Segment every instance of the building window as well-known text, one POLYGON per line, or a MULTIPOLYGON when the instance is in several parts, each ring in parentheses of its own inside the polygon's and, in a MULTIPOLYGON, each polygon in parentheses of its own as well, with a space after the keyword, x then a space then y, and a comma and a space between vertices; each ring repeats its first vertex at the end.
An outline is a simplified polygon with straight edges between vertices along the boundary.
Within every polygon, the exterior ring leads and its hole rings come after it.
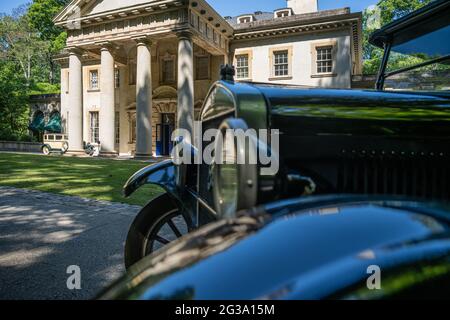
POLYGON ((136 85, 136 78, 137 66, 135 62, 130 62, 129 65, 129 85, 136 85))
POLYGON ((289 76, 289 54, 288 50, 284 50, 282 51, 276 51, 273 53, 274 65, 273 63, 274 72, 274 76, 276 77, 289 76))
POLYGON ((115 76, 115 86, 116 90, 118 88, 120 88, 120 70, 116 68, 115 71, 114 78, 115 76))
POLYGON ((171 84, 175 82, 175 65, 174 58, 172 57, 166 57, 162 59, 161 68, 161 82, 164 84, 171 84))
POLYGON ((99 143, 99 112, 90 112, 90 142, 93 143, 99 143))
POLYGON ((287 10, 283 10, 275 11, 274 13, 274 17, 277 18, 287 17, 292 15, 292 13, 291 9, 285 9, 287 10))
POLYGON ((333 47, 331 46, 328 46, 324 47, 317 47, 316 50, 316 54, 317 74, 330 73, 332 73, 333 69, 333 57, 332 53, 333 47))
POLYGON ((238 24, 247 23, 253 22, 254 21, 254 17, 251 15, 247 16, 243 16, 238 18, 237 20, 238 24))
POLYGON ((210 57, 208 56, 199 56, 197 57, 196 58, 196 80, 206 80, 210 79, 210 57))
POLYGON ((236 68, 237 78, 240 79, 248 79, 249 77, 249 55, 247 54, 241 54, 236 56, 236 68))
POLYGON ((120 144, 120 112, 115 112, 115 144, 120 144))
POLYGON ((196 27, 196 23, 197 21, 196 16, 194 12, 191 12, 191 16, 190 14, 191 19, 190 23, 192 27, 193 26, 195 29, 196 27))
POLYGON ((130 119, 130 122, 129 126, 130 130, 129 135, 130 139, 130 143, 135 143, 136 141, 136 114, 134 113, 129 115, 130 119))
POLYGON ((90 90, 98 90, 99 88, 99 75, 98 70, 92 70, 89 72, 89 76, 90 84, 89 86, 90 90))

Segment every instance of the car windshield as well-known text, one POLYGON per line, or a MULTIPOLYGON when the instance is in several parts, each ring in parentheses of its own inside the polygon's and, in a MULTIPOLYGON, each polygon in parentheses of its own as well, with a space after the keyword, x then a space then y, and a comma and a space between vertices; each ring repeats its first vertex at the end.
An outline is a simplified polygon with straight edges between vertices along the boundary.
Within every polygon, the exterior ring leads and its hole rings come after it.
POLYGON ((450 87, 450 42, 446 40, 450 38, 450 26, 448 25, 400 43, 393 42, 387 67, 387 71, 385 85, 385 89, 398 90, 421 90, 434 91, 443 90, 448 91, 450 87))

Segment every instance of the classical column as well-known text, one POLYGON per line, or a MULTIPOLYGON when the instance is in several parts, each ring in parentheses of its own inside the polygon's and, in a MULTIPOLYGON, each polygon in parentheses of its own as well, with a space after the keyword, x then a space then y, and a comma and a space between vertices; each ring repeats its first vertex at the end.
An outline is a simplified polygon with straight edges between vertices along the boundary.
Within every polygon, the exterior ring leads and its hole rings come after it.
POLYGON ((191 141, 185 141, 191 143, 192 142, 194 123, 194 79, 193 56, 193 49, 192 34, 188 32, 182 32, 178 34, 178 95, 177 118, 177 124, 178 128, 187 130, 191 135, 191 141))
POLYGON ((115 150, 115 65, 113 56, 111 52, 111 45, 106 43, 107 44, 102 44, 101 53, 100 87, 101 92, 100 95, 99 131, 99 138, 101 145, 101 153, 105 155, 111 155, 116 153, 115 150))
POLYGON ((136 84, 136 157, 148 157, 152 156, 152 88, 151 65, 151 42, 146 39, 135 39, 137 43, 137 61, 136 84))
POLYGON ((75 49, 70 49, 69 62, 69 82, 68 105, 67 109, 69 113, 68 120, 68 128, 69 148, 69 152, 76 153, 83 152, 83 87, 82 72, 81 51, 75 49))

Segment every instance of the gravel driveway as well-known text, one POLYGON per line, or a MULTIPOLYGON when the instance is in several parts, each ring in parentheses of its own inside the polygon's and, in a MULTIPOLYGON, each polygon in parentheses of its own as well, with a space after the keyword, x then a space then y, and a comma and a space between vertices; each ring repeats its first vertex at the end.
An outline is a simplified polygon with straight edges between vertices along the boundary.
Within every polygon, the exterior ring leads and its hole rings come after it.
POLYGON ((88 299, 94 297, 99 291, 124 272, 123 261, 123 246, 129 226, 141 207, 91 200, 6 187, 0 187, 0 299, 88 299), (81 271, 81 290, 69 290, 66 283, 69 276, 66 269, 72 265, 79 266, 81 271))

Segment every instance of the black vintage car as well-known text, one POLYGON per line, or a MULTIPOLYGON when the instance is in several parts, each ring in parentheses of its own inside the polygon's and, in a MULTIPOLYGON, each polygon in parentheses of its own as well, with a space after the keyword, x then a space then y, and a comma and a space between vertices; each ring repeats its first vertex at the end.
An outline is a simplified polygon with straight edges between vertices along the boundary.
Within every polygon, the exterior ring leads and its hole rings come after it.
MULTIPOLYGON (((389 244, 398 245, 402 243, 437 235, 430 229, 438 228, 444 242, 448 241, 447 221, 438 220, 428 213, 427 205, 413 206, 399 202, 400 209, 394 209, 397 205, 381 206, 378 210, 385 214, 386 226, 376 217, 375 229, 367 230, 367 234, 359 232, 365 222, 352 219, 366 219, 369 224, 372 202, 370 196, 381 197, 383 204, 391 195, 446 203, 450 198, 450 110, 449 79, 450 29, 449 25, 450 1, 435 1, 426 7, 386 26, 371 37, 371 43, 385 49, 376 90, 331 90, 253 83, 234 83, 229 67, 222 70, 224 78, 212 86, 201 113, 202 133, 212 128, 224 131, 228 129, 279 129, 279 134, 265 141, 256 141, 259 150, 265 150, 280 169, 273 174, 261 174, 268 165, 254 164, 175 164, 171 159, 143 169, 130 178, 124 188, 125 195, 129 196, 143 184, 154 184, 164 187, 165 193, 149 202, 136 218, 129 232, 125 253, 126 268, 185 234, 215 221, 219 222, 152 257, 133 271, 134 275, 180 249, 190 246, 197 242, 207 253, 199 252, 194 260, 225 249, 251 233, 270 249, 276 239, 264 236, 258 237, 259 232, 266 234, 266 220, 239 218, 237 224, 243 221, 248 231, 234 234, 234 222, 238 212, 277 201, 300 198, 276 204, 279 216, 295 216, 288 219, 303 221, 305 216, 302 210, 290 210, 288 204, 311 200, 316 211, 324 207, 320 199, 327 199, 327 206, 336 211, 355 211, 346 204, 341 208, 340 196, 345 195, 366 195, 367 202, 357 204, 360 216, 342 214, 351 226, 352 241, 367 245, 345 251, 346 245, 334 237, 328 238, 335 247, 335 254, 328 248, 320 256, 336 259, 342 254, 354 253, 365 248, 375 250, 389 244), (401 228, 400 223, 389 224, 389 212, 395 212, 391 219, 417 220, 423 230, 417 233, 399 230, 398 236, 384 237, 383 228, 401 228), (219 239, 225 242, 222 246, 213 245, 209 251, 208 232, 214 232, 215 228, 226 228, 230 241, 219 232, 219 239), (391 69, 403 54, 413 57, 411 65, 395 70, 391 69), (369 233, 380 231, 375 240, 369 233), (274 141, 279 141, 279 150, 274 149, 274 141)), ((322 230, 316 222, 302 226, 288 238, 293 242, 308 242, 321 252, 323 243, 303 235, 302 230, 322 230)), ((235 265, 244 253, 242 249, 240 256, 228 259, 224 265, 235 265)), ((318 268, 324 260, 316 259, 308 266, 318 268)), ((172 292, 160 291, 160 297, 173 297, 172 292)), ((193 156, 204 150, 189 146, 193 156)), ((244 297, 258 296, 266 291, 256 291, 244 297)), ((157 290, 153 293, 144 297, 157 297, 157 290)), ((184 288, 188 297, 193 295, 188 289, 184 288)), ((242 150, 235 149, 234 155, 238 155, 242 150)), ((284 225, 282 219, 274 225, 284 225)), ((315 221, 326 220, 318 216, 315 221)), ((154 284, 154 279, 144 284, 154 284)), ((308 258, 303 263, 308 265, 308 258)))
POLYGON ((225 219, 202 228, 167 246, 133 266, 125 277, 101 295, 100 299, 246 300, 265 299, 426 299, 450 297, 450 208, 428 203, 381 196, 339 196, 330 195, 285 200, 243 212, 233 219, 225 219))

